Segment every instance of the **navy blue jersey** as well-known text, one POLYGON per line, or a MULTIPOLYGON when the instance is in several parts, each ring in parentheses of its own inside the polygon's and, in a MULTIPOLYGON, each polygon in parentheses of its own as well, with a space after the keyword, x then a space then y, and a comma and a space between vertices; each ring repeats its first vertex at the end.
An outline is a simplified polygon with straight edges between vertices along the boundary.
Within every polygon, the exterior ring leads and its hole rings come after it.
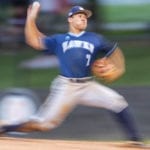
POLYGON ((58 34, 51 36, 45 37, 43 40, 46 49, 50 52, 55 54, 58 58, 60 65, 60 74, 66 77, 75 78, 79 78, 91 76, 91 65, 96 58, 100 55, 108 55, 116 48, 116 44, 107 41, 100 35, 96 34, 92 32, 83 32, 78 35, 72 34, 73 33, 58 34))

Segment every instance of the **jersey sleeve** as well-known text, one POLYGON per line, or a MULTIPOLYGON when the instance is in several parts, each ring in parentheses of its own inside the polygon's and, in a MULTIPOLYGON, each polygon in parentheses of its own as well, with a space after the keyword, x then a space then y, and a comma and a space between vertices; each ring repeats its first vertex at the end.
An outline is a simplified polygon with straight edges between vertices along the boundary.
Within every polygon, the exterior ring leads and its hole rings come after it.
POLYGON ((43 37, 43 42, 45 49, 46 52, 49 53, 53 53, 51 54, 55 53, 55 51, 57 44, 55 36, 48 36, 44 38, 43 37))
POLYGON ((117 48, 118 44, 115 42, 111 42, 105 38, 103 37, 101 37, 101 49, 100 47, 102 54, 103 52, 104 56, 109 57, 107 56, 111 55, 112 52, 117 48))

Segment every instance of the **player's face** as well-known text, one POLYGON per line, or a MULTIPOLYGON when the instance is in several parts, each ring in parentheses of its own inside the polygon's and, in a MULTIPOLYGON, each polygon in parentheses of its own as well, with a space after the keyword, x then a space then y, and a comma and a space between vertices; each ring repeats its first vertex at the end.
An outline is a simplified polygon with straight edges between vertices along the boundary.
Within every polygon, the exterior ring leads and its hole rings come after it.
POLYGON ((87 25, 87 16, 86 15, 82 13, 80 13, 73 15, 73 16, 68 18, 68 20, 70 28, 70 32, 80 32, 86 29, 87 25))

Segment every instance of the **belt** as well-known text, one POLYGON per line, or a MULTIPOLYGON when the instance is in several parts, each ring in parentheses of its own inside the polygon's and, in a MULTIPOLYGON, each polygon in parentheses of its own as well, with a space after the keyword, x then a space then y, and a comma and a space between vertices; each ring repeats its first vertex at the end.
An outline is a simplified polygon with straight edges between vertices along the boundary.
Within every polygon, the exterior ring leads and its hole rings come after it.
POLYGON ((93 78, 91 77, 89 78, 82 78, 84 79, 80 78, 71 78, 67 79, 71 82, 76 83, 83 83, 93 80, 93 78))

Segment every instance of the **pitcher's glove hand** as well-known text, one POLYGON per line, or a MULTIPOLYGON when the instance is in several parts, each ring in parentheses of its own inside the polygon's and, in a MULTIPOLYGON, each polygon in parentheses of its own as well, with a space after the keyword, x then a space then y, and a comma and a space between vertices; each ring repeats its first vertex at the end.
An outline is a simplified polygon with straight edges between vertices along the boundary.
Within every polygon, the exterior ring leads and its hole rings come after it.
POLYGON ((94 76, 98 78, 99 79, 103 80, 105 82, 112 82, 118 79, 118 78, 125 72, 120 69, 122 68, 117 68, 117 66, 109 61, 109 59, 105 58, 100 58, 96 60, 95 60, 92 66, 91 70, 94 76))

